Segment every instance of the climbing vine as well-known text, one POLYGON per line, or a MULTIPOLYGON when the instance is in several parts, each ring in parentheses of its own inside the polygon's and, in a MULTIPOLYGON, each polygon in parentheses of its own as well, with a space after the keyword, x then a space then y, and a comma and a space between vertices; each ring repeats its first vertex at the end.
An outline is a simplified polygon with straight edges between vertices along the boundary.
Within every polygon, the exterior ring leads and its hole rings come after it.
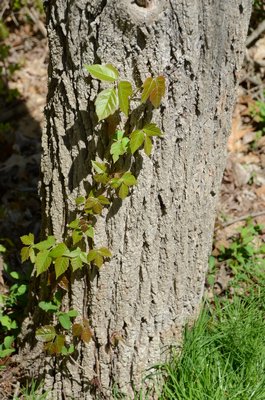
POLYGON ((62 300, 64 293, 68 290, 69 276, 84 267, 91 268, 94 264, 98 269, 102 267, 104 261, 112 256, 110 249, 103 247, 94 247, 95 227, 98 215, 111 205, 116 198, 123 200, 128 196, 133 186, 137 185, 137 179, 132 172, 133 162, 128 170, 124 170, 120 165, 125 165, 126 158, 131 157, 138 151, 142 149, 147 156, 151 155, 153 145, 151 137, 162 137, 162 130, 154 123, 146 123, 142 118, 131 132, 127 127, 132 114, 131 103, 141 105, 149 102, 154 108, 158 108, 165 93, 165 78, 161 76, 147 78, 140 89, 134 90, 130 81, 120 79, 118 70, 112 64, 96 65, 84 66, 93 78, 105 83, 108 87, 99 92, 95 100, 95 110, 99 122, 107 119, 116 112, 120 114, 120 121, 125 121, 116 129, 107 149, 103 160, 98 159, 92 161, 92 174, 94 183, 86 197, 81 196, 76 199, 76 217, 67 225, 67 234, 64 242, 59 243, 52 234, 44 240, 35 244, 34 234, 30 233, 20 238, 24 246, 21 251, 22 263, 29 259, 34 265, 33 273, 37 276, 46 273, 48 282, 53 288, 49 301, 40 301, 38 305, 44 312, 49 313, 53 316, 53 324, 42 326, 36 330, 36 339, 44 344, 44 349, 51 354, 69 355, 75 351, 74 343, 78 340, 88 343, 93 336, 89 321, 85 318, 81 318, 76 310, 72 309, 66 312, 62 311, 62 300), (78 317, 78 322, 73 321, 78 317))

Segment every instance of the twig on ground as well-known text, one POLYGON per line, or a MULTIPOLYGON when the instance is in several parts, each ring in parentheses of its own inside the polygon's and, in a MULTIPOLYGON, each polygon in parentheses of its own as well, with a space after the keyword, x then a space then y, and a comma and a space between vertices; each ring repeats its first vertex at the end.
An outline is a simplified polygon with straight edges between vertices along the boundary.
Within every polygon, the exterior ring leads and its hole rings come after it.
MULTIPOLYGON (((252 213, 245 215, 239 217, 227 222, 222 224, 223 229, 224 228, 228 226, 232 225, 238 222, 245 220, 249 218, 254 218, 260 216, 265 215, 265 210, 262 211, 253 213, 252 213)), ((216 230, 219 229, 218 227, 216 230)))
POLYGON ((265 20, 263 20, 258 26, 248 37, 246 41, 246 46, 249 47, 265 30, 265 20))

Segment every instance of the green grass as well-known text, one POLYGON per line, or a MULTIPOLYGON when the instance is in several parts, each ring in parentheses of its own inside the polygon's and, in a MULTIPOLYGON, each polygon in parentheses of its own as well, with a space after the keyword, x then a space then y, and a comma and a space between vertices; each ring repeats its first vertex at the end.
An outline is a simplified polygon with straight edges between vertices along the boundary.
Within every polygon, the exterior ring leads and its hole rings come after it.
POLYGON ((221 307, 217 299, 215 312, 212 312, 206 305, 194 327, 185 331, 183 348, 180 356, 176 356, 167 364, 160 366, 160 371, 164 374, 165 382, 159 400, 265 400, 265 288, 248 298, 235 298, 233 302, 221 307))

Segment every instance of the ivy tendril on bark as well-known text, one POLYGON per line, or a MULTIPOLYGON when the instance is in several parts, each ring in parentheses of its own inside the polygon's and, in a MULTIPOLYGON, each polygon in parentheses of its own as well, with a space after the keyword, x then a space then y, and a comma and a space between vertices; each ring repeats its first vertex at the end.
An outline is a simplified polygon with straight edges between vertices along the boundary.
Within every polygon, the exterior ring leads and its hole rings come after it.
MULTIPOLYGON (((96 247, 94 243, 95 227, 98 216, 118 198, 124 200, 129 194, 132 188, 137 185, 137 179, 132 172, 133 164, 129 170, 125 170, 119 165, 125 165, 126 158, 130 157, 142 149, 149 158, 153 147, 152 137, 162 137, 163 133, 155 123, 145 123, 144 118, 139 120, 133 130, 129 131, 125 129, 126 123, 132 115, 131 104, 132 99, 134 104, 139 100, 141 105, 149 102, 154 108, 158 108, 165 93, 165 79, 162 75, 155 77, 147 77, 140 88, 134 89, 131 82, 121 79, 118 71, 112 64, 85 65, 86 70, 93 78, 105 83, 107 87, 98 93, 95 100, 95 109, 99 122, 107 119, 116 112, 122 113, 128 119, 125 123, 116 127, 114 135, 110 139, 108 156, 104 159, 92 160, 93 179, 94 183, 86 197, 81 196, 76 199, 76 217, 67 225, 67 235, 64 242, 58 242, 54 236, 50 235, 42 241, 35 243, 34 235, 30 233, 21 237, 23 245, 21 252, 22 263, 28 260, 34 265, 33 273, 38 277, 44 273, 51 295, 44 301, 40 301, 38 305, 41 310, 51 315, 53 323, 39 327, 36 331, 36 339, 44 344, 44 350, 53 355, 70 356, 75 350, 77 341, 88 343, 94 337, 90 322, 87 318, 81 317, 77 311, 73 309, 65 311, 62 303, 63 297, 69 289, 70 283, 75 277, 75 272, 85 267, 90 268, 94 266, 100 269, 106 259, 111 258, 112 252, 106 247, 96 247), (141 90, 141 99, 137 98, 141 90), (89 251, 84 251, 87 247, 89 251)), ((148 5, 150 1, 142 1, 141 5, 148 5)))

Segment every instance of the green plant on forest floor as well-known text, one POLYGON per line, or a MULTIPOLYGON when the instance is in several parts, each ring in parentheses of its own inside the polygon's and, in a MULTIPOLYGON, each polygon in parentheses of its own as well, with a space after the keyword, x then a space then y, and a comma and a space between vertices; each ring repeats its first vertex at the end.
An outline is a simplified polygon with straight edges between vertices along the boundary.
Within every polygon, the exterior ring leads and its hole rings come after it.
POLYGON ((104 141, 108 141, 105 151, 104 159, 98 159, 91 161, 93 182, 86 196, 79 196, 76 200, 76 209, 74 219, 70 220, 67 226, 68 231, 64 241, 58 242, 54 236, 50 235, 43 241, 35 243, 33 233, 22 236, 21 240, 24 245, 21 251, 22 262, 29 259, 34 265, 34 273, 37 277, 42 274, 46 274, 47 282, 51 289, 51 293, 56 292, 57 298, 53 298, 53 302, 48 299, 39 303, 40 308, 47 313, 53 313, 57 320, 52 324, 41 326, 36 332, 36 338, 44 343, 44 348, 51 354, 70 355, 74 349, 73 345, 77 338, 87 343, 93 336, 88 319, 77 316, 75 310, 63 311, 63 296, 68 290, 69 283, 75 276, 75 272, 85 267, 89 274, 93 268, 100 269, 106 259, 113 255, 107 247, 98 247, 94 245, 95 228, 98 216, 107 210, 116 199, 124 200, 137 183, 137 177, 133 174, 134 166, 134 159, 142 148, 147 157, 151 155, 153 144, 153 137, 162 137, 162 130, 154 123, 146 123, 144 111, 148 102, 150 107, 158 108, 165 93, 165 80, 164 76, 148 77, 143 83, 142 88, 134 88, 129 81, 121 79, 118 71, 112 64, 84 66, 92 77, 102 82, 107 87, 99 92, 95 100, 95 109, 99 122, 108 118, 115 114, 121 114, 114 132, 110 137, 110 133, 103 129, 104 141), (140 116, 133 122, 132 113, 138 110, 140 116), (137 104, 136 110, 131 110, 131 103, 137 104), (68 341, 70 330, 72 334, 72 342, 68 341), (72 324, 71 317, 78 319, 72 324), (62 330, 68 331, 66 336, 62 330), (141 96, 139 101, 139 91, 141 91, 141 96))
POLYGON ((256 132, 256 139, 258 139, 263 136, 265 135, 265 102, 261 101, 256 101, 252 107, 250 109, 250 114, 255 122, 257 131, 256 132))
MULTIPOLYGON (((25 308, 28 288, 28 277, 15 271, 11 271, 9 266, 3 261, 3 268, 6 275, 13 283, 6 294, 0 294, 0 358, 4 358, 7 357, 15 351, 14 343, 19 331, 20 324, 22 320, 23 310, 25 308)), ((6 253, 6 249, 1 243, 0 248, 0 253, 6 253)))
POLYGON ((244 227, 240 228, 238 234, 233 237, 231 243, 228 247, 221 247, 219 256, 217 258, 218 262, 225 262, 231 271, 231 275, 230 286, 237 288, 242 288, 246 291, 253 290, 256 284, 265 285, 265 260, 264 256, 265 252, 265 244, 260 241, 259 236, 262 232, 263 227, 257 224, 253 224, 250 220, 244 227))

